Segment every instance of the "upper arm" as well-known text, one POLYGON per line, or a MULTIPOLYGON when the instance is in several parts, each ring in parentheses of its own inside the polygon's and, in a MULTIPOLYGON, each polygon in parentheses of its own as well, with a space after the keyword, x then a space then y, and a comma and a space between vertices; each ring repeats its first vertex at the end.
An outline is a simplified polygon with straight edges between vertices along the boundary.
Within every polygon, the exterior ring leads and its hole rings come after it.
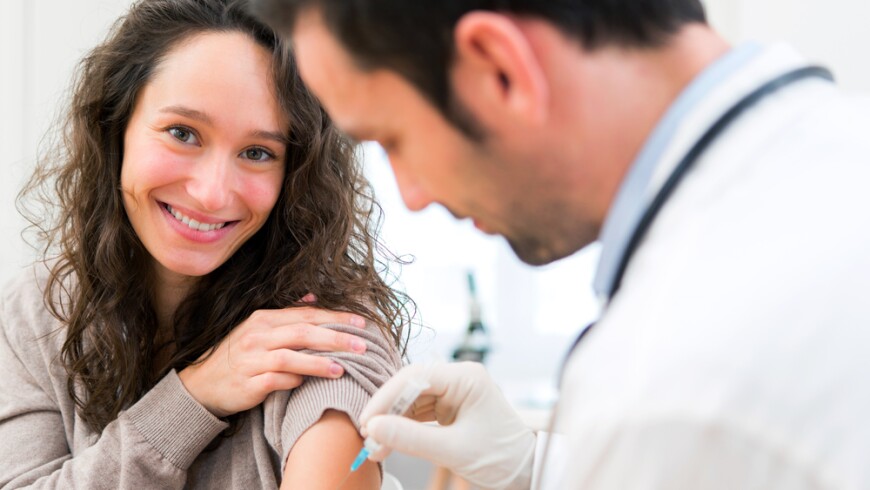
POLYGON ((376 489, 380 487, 380 473, 377 463, 365 462, 356 472, 352 473, 344 484, 340 487, 341 482, 350 472, 350 465, 362 447, 363 441, 349 417, 344 413, 333 410, 327 410, 317 423, 308 428, 297 440, 287 458, 281 488, 285 489, 294 488, 319 489, 376 489))
MULTIPOLYGON (((267 439, 272 440, 275 448, 285 464, 283 488, 314 488, 335 489, 349 472, 350 466, 363 444, 357 428, 359 415, 374 392, 397 370, 401 363, 397 348, 371 323, 364 330, 338 324, 328 324, 321 327, 358 335, 367 342, 367 351, 363 354, 343 352, 305 352, 332 358, 344 367, 345 373, 340 379, 310 378, 291 392, 274 392, 264 403, 267 439)), ((365 463, 341 488, 380 488, 380 469, 377 464, 365 463)))

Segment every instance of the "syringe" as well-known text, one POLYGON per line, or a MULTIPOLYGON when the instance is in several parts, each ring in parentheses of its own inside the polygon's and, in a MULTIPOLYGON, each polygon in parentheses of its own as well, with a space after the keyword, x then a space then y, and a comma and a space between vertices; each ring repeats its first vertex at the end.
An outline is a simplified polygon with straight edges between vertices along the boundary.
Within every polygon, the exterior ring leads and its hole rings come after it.
MULTIPOLYGON (((422 392, 424 390, 429 387, 429 375, 434 366, 433 361, 425 365, 419 376, 412 378, 400 393, 398 397, 393 403, 387 414, 396 415, 404 415, 422 392)), ((351 472, 355 471, 363 464, 370 454, 379 451, 382 446, 369 436, 365 439, 363 447, 355 459, 351 466, 351 472)))

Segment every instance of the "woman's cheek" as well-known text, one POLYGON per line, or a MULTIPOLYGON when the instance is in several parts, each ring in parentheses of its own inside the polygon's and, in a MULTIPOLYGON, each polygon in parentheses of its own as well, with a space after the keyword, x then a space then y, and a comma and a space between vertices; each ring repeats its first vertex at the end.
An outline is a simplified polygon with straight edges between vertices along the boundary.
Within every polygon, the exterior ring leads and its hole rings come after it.
POLYGON ((244 180, 242 188, 242 196, 246 196, 249 208, 259 215, 268 215, 278 200, 283 182, 283 171, 270 171, 258 175, 250 176, 244 180))

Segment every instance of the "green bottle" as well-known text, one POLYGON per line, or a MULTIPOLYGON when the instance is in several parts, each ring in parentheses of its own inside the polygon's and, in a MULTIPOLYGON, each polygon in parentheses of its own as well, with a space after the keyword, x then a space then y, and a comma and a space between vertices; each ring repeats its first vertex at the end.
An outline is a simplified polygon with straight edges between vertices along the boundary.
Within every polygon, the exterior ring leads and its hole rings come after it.
POLYGON ((489 334, 482 321, 481 316, 481 308, 476 289, 474 275, 469 271, 467 275, 470 298, 470 320, 468 325, 462 343, 453 351, 453 359, 457 361, 467 361, 484 362, 486 356, 490 349, 490 341, 489 334))

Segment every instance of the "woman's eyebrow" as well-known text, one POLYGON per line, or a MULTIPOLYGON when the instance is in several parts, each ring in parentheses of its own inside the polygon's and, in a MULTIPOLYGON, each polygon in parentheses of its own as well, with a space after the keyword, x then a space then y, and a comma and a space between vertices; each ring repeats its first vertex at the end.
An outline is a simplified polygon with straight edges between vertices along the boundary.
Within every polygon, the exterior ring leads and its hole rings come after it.
MULTIPOLYGON (((213 125, 213 119, 207 113, 181 105, 170 105, 158 110, 162 113, 171 113, 199 121, 209 125, 213 125)), ((254 130, 248 135, 252 137, 269 139, 283 145, 289 144, 289 136, 276 131, 262 130, 254 130)))
POLYGON ((207 114, 201 111, 180 105, 171 105, 159 109, 159 112, 164 113, 172 113, 203 122, 210 125, 212 124, 212 118, 207 114))
POLYGON ((278 132, 263 130, 256 130, 251 133, 250 136, 257 138, 269 139, 283 145, 288 145, 290 142, 289 137, 286 135, 278 132))

